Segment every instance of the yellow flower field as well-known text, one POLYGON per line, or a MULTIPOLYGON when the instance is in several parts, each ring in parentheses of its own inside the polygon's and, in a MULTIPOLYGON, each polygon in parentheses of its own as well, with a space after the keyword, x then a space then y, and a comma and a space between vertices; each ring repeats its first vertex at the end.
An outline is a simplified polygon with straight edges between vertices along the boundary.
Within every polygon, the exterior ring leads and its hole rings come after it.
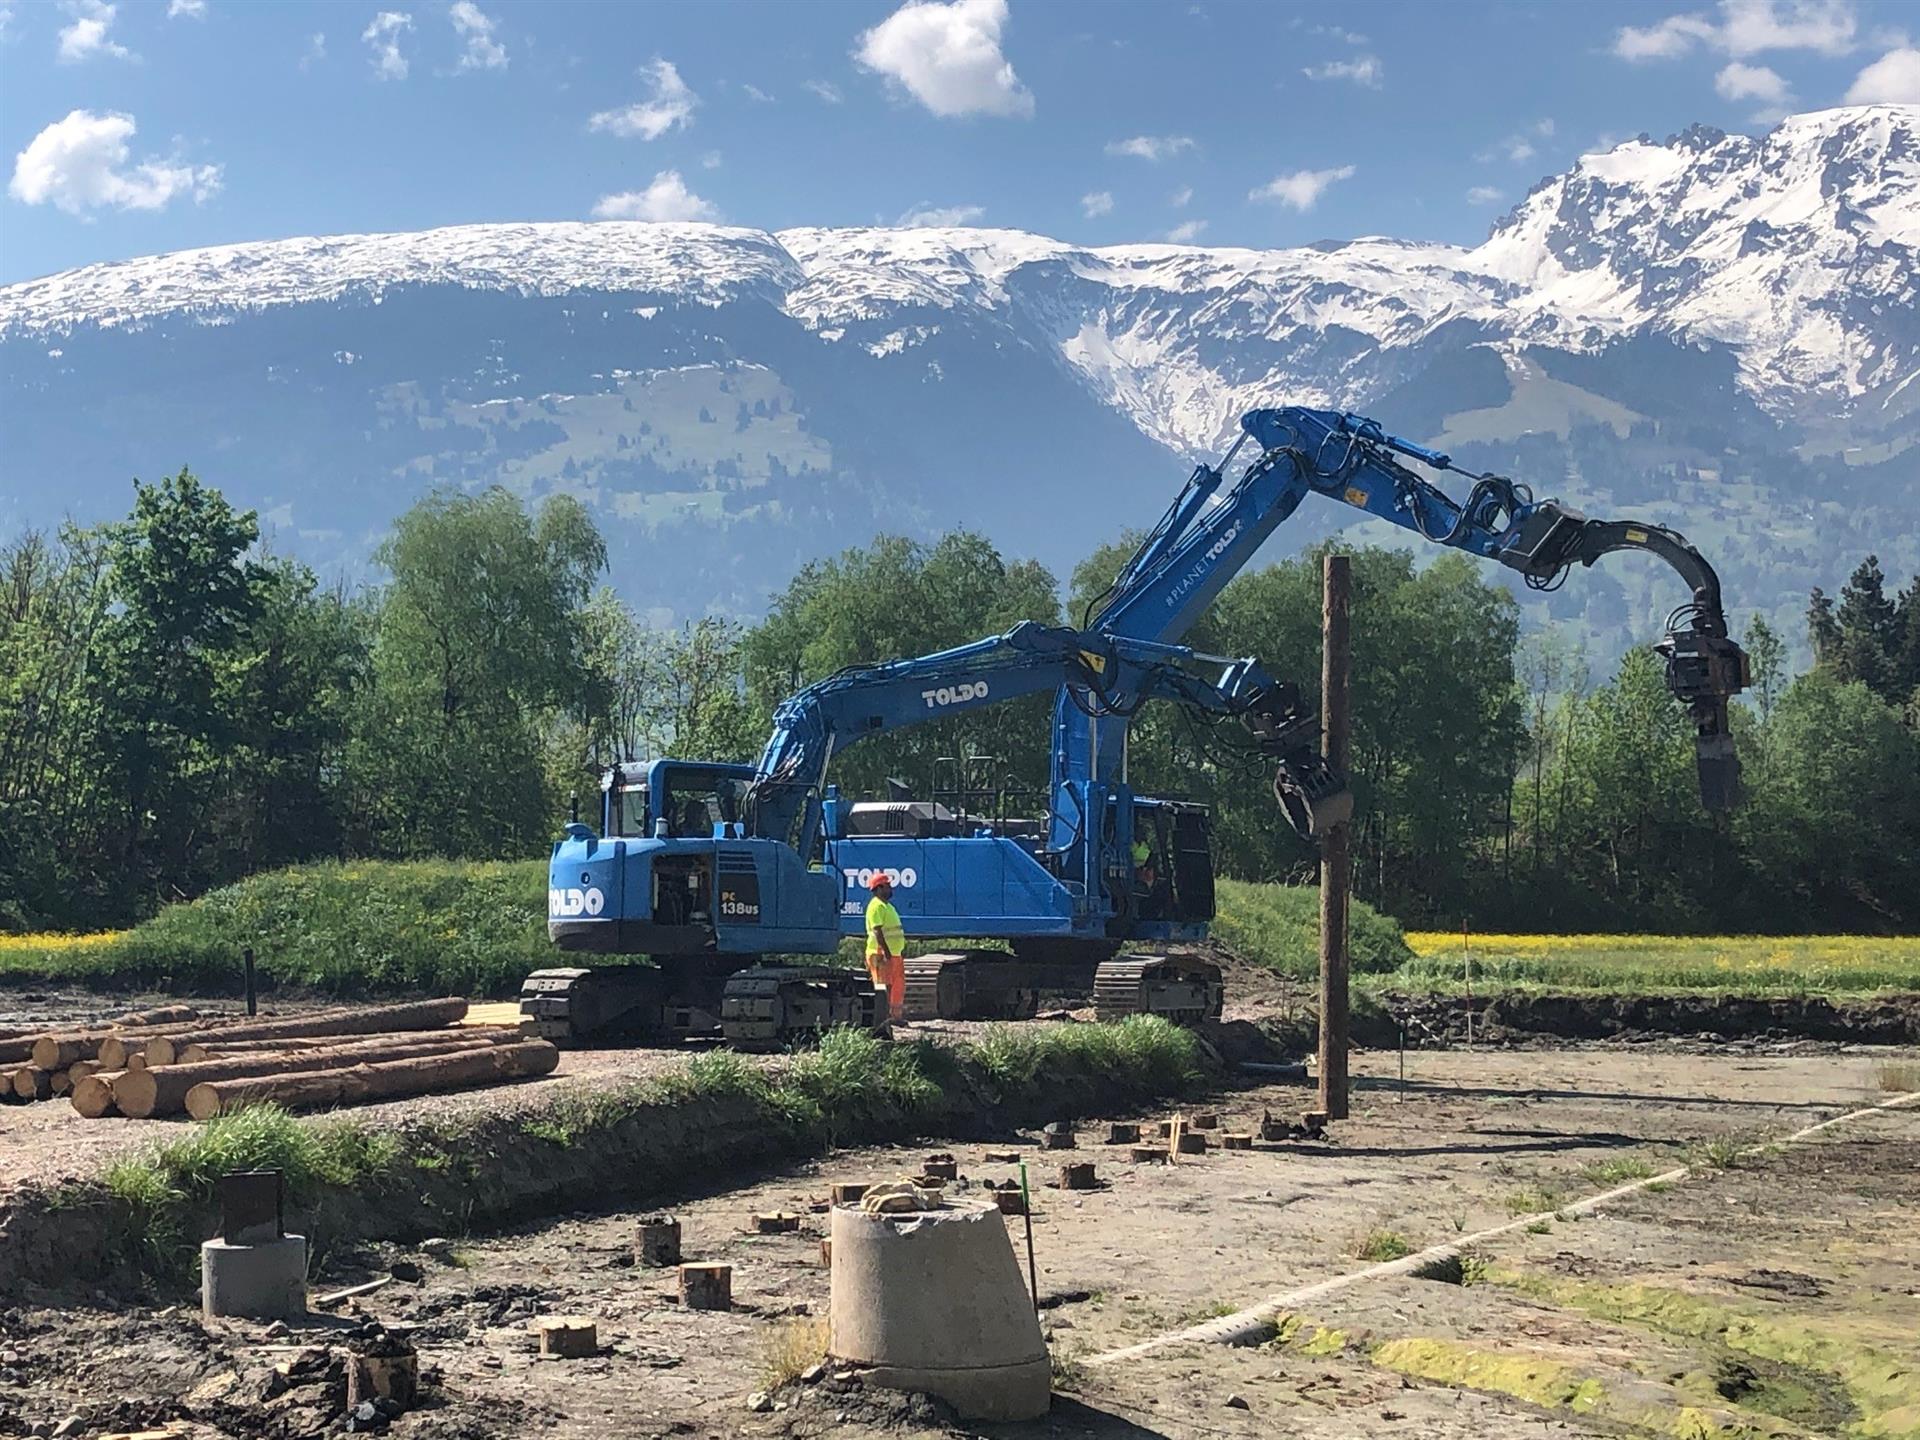
POLYGON ((12 951, 37 952, 85 951, 109 944, 128 932, 122 931, 105 931, 80 934, 49 932, 11 935, 0 933, 0 953, 12 951))
POLYGON ((1462 984, 1469 955, 1475 982, 1537 984, 1628 990, 1672 988, 1805 991, 1920 990, 1920 937, 1826 936, 1671 936, 1636 934, 1543 935, 1469 933, 1464 947, 1458 931, 1413 931, 1405 936, 1417 959, 1400 971, 1405 976, 1442 984, 1462 984))

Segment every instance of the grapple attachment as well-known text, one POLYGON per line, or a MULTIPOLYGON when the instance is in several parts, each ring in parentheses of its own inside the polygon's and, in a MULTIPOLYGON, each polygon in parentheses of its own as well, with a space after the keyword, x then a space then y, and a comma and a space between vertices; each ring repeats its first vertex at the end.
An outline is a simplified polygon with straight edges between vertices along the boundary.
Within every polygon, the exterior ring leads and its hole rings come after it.
POLYGON ((1710 811, 1728 811, 1736 808, 1742 798, 1741 769, 1730 728, 1729 701, 1750 684, 1749 660, 1738 644, 1726 636, 1701 629, 1672 630, 1655 648, 1665 662, 1669 690, 1687 707, 1696 729, 1696 760, 1702 805, 1710 811))

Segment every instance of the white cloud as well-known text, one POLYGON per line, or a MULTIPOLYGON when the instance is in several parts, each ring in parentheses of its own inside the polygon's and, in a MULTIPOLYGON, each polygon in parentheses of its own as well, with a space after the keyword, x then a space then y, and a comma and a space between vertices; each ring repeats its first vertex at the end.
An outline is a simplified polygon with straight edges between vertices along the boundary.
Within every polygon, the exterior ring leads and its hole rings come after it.
POLYGON ((1483 185, 1472 187, 1467 191, 1466 198, 1471 205, 1482 205, 1498 202, 1504 198, 1502 190, 1493 186, 1483 185))
POLYGON ((1168 242, 1178 244, 1191 244, 1207 229, 1208 222, 1203 219, 1195 219, 1184 222, 1170 230, 1165 237, 1168 242))
POLYGON ((167 15, 168 19, 179 18, 204 19, 207 13, 207 0, 169 0, 167 15))
POLYGON ((636 137, 652 141, 674 129, 690 126, 698 98, 685 83, 671 62, 657 58, 641 68, 641 73, 648 77, 650 92, 648 99, 620 109, 598 112, 589 119, 589 128, 627 138, 636 137))
POLYGON ((1771 50, 1811 50, 1828 55, 1845 54, 1854 47, 1857 24, 1851 0, 1742 0, 1722 0, 1723 23, 1717 44, 1736 58, 1771 50))
POLYGON ((1517 132, 1501 139, 1488 149, 1478 152, 1474 158, 1482 165, 1503 158, 1514 165, 1524 163, 1534 158, 1538 152, 1530 135, 1544 138, 1553 134, 1554 124, 1550 119, 1534 123, 1529 132, 1517 132))
POLYGON ((113 41, 110 33, 118 6, 99 0, 65 0, 62 6, 72 22, 58 31, 58 59, 63 63, 79 63, 99 54, 124 59, 133 57, 127 48, 113 41))
POLYGON ((1892 50, 1862 70, 1846 93, 1845 100, 1850 104, 1885 103, 1920 104, 1920 48, 1903 47, 1892 50))
POLYGON ((1810 50, 1827 55, 1842 55, 1854 48, 1857 24, 1852 0, 1720 0, 1718 20, 1700 12, 1673 15, 1645 27, 1624 26, 1616 32, 1613 49, 1616 56, 1632 62, 1675 58, 1701 44, 1740 59, 1769 50, 1810 50))
POLYGON ((1177 209, 1184 208, 1191 200, 1194 192, 1191 186, 1183 186, 1175 191, 1169 198, 1170 207, 1177 209))
POLYGON ((961 205, 946 207, 932 207, 923 204, 900 216, 895 224, 909 228, 946 228, 972 225, 984 217, 986 209, 978 205, 961 205))
POLYGON ((221 181, 221 166, 182 164, 177 158, 130 161, 128 142, 137 130, 132 116, 115 112, 99 113, 78 109, 41 130, 17 156, 8 194, 28 205, 50 203, 69 214, 82 215, 93 209, 157 210, 183 195, 200 203, 218 191, 221 181))
POLYGON ((702 168, 712 170, 720 167, 723 158, 721 152, 717 150, 709 150, 700 157, 702 168))
POLYGON ((1711 22, 1698 15, 1670 16, 1649 27, 1623 27, 1616 33, 1613 50, 1617 57, 1634 62, 1652 59, 1673 58, 1685 53, 1696 41, 1709 39, 1717 32, 1711 22))
POLYGON ((1273 200, 1301 212, 1311 210, 1325 191, 1333 184, 1351 178, 1356 172, 1356 166, 1346 165, 1322 170, 1303 170, 1279 176, 1266 184, 1249 192, 1249 200, 1273 200))
POLYGON ((810 79, 804 82, 804 88, 826 103, 837 105, 842 103, 843 97, 838 88, 830 82, 820 80, 810 79))
POLYGON ((750 99, 758 103, 774 103, 774 96, 749 83, 743 83, 742 88, 750 99))
POLYGON ((1177 135, 1163 136, 1142 136, 1107 143, 1105 148, 1107 155, 1132 157, 1157 162, 1194 148, 1196 142, 1190 137, 1177 135))
POLYGON ((1790 91, 1785 79, 1769 67, 1750 65, 1736 61, 1725 66, 1715 75, 1715 90, 1721 97, 1730 100, 1756 99, 1775 105, 1784 105, 1790 101, 1790 91))
POLYGON ((1375 55, 1367 54, 1350 61, 1337 61, 1305 67, 1301 73, 1315 81, 1336 80, 1348 80, 1367 88, 1381 89, 1384 71, 1382 63, 1375 55))
POLYGON ((404 12, 381 11, 362 33, 362 39, 372 50, 370 62, 377 78, 384 80, 404 80, 409 74, 410 62, 400 49, 400 36, 413 28, 412 16, 404 12))
POLYGON ((1114 201, 1111 192, 1089 192, 1081 198, 1081 204, 1085 218, 1092 219, 1108 215, 1113 211, 1114 201))
POLYGON ((494 37, 495 20, 481 11, 472 0, 455 0, 449 10, 449 20, 465 43, 457 66, 458 70, 481 69, 505 69, 509 63, 505 46, 494 37))
POLYGON ((315 32, 309 38, 308 45, 299 62, 299 68, 303 71, 326 58, 326 38, 324 32, 315 32))
POLYGON ((658 172, 645 190, 616 193, 601 197, 592 211, 594 218, 657 221, 701 221, 718 219, 718 211, 714 205, 690 191, 676 170, 658 172))
POLYGON ((1001 51, 1001 33, 1007 19, 1007 0, 911 0, 884 21, 861 35, 853 55, 857 63, 901 86, 936 116, 948 117, 985 114, 1026 118, 1034 114, 1034 101, 1001 51))
POLYGON ((1337 25, 1328 26, 1314 25, 1309 33, 1319 36, 1324 36, 1357 46, 1369 44, 1368 36, 1347 30, 1337 25))
POLYGON ((0 42, 7 38, 13 17, 13 12, 11 0, 0 0, 0 42))

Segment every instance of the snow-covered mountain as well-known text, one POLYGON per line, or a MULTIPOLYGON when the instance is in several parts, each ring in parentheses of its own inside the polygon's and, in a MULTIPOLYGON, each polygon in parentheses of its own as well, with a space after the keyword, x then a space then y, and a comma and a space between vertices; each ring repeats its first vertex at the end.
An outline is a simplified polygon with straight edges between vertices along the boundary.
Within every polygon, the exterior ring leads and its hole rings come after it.
MULTIPOLYGON (((1544 181, 1474 249, 1374 238, 1275 252, 1151 245, 1088 248, 1001 230, 755 229, 620 222, 499 225, 224 246, 86 268, 0 289, 0 390, 9 440, 0 463, 0 522, 43 521, 68 508, 89 519, 123 508, 125 477, 186 462, 265 512, 290 549, 349 556, 430 484, 501 482, 531 494, 570 489, 595 505, 615 539, 624 588, 663 609, 755 608, 798 558, 890 530, 968 523, 1062 568, 1125 525, 1148 524, 1192 457, 1217 449, 1244 408, 1287 401, 1357 408, 1598 511, 1625 507, 1734 547, 1759 609, 1784 613, 1868 548, 1910 568, 1920 475, 1920 107, 1880 105, 1794 116, 1760 139, 1696 128, 1657 144, 1643 135, 1544 181)), ((1636 626, 1655 598, 1599 585, 1572 603, 1599 632, 1636 626)), ((1345 518, 1332 514, 1293 532, 1291 544, 1345 518)))

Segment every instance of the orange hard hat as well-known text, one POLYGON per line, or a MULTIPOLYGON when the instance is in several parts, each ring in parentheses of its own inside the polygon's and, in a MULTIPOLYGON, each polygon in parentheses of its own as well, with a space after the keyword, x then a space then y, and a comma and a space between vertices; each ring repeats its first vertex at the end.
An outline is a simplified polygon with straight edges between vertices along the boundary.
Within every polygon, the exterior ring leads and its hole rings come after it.
POLYGON ((876 873, 869 886, 870 890, 892 889, 892 882, 888 874, 884 870, 876 873))

